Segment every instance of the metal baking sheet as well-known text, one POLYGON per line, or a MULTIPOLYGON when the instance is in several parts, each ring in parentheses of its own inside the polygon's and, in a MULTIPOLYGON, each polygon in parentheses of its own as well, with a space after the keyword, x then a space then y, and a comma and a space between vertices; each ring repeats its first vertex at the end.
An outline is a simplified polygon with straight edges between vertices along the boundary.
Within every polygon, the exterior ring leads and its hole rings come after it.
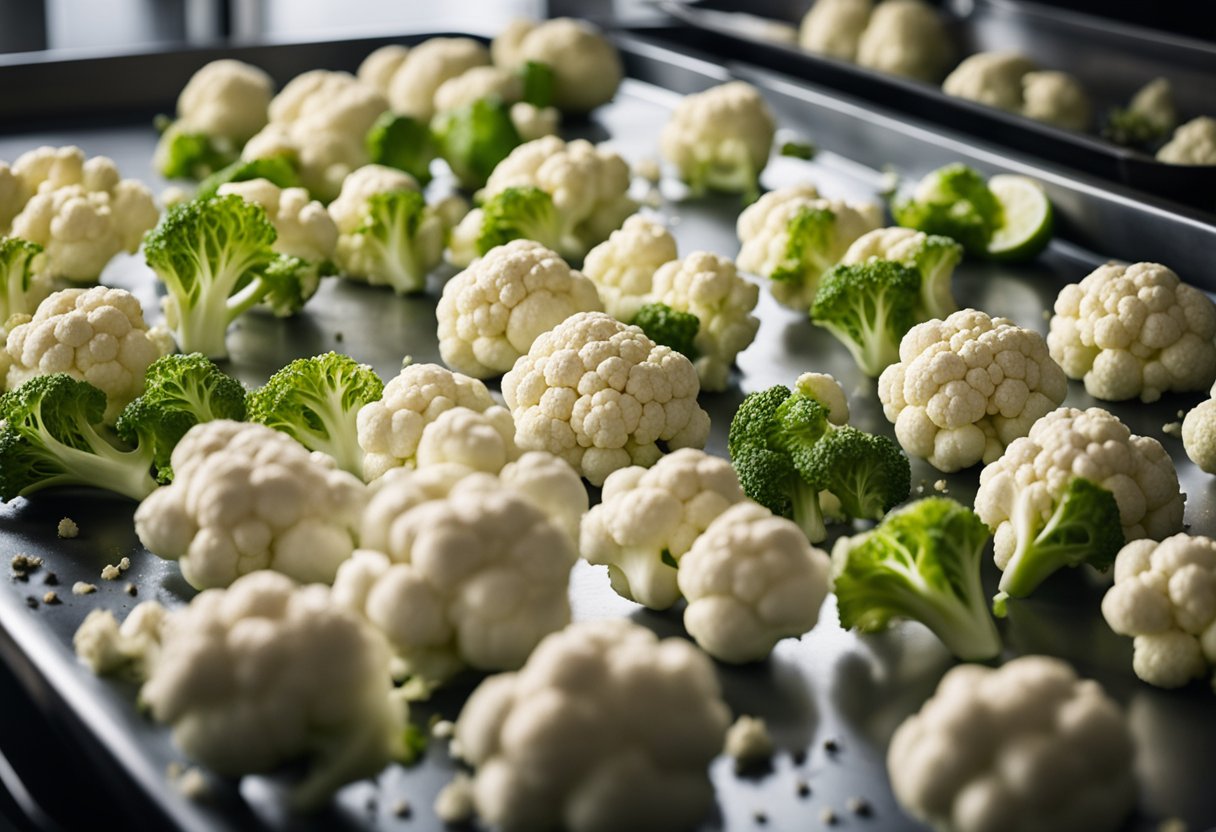
MULTIPOLYGON (((82 490, 43 494, 0 507, 0 558, 24 551, 47 559, 28 583, 0 580, 0 655, 16 669, 37 702, 75 729, 86 754, 97 761, 97 775, 114 783, 115 803, 131 806, 132 828, 175 827, 190 830, 435 830, 443 828, 431 809, 434 796, 455 770, 440 743, 433 743, 420 766, 392 766, 376 779, 350 785, 319 815, 297 819, 284 814, 281 778, 250 777, 238 782, 212 780, 207 801, 188 801, 170 786, 165 767, 181 759, 165 732, 135 712, 132 686, 93 677, 71 654, 70 636, 89 610, 101 606, 123 616, 137 601, 152 598, 177 606, 192 595, 175 566, 143 551, 133 533, 131 502, 82 490), (46 571, 55 572, 62 605, 30 609, 26 597, 42 598, 46 571), (129 556, 133 567, 120 582, 100 581, 101 568, 129 556), (65 515, 77 520, 82 533, 74 540, 56 540, 55 525, 65 515), (95 595, 74 597, 69 588, 78 579, 98 585, 95 595), (394 815, 399 800, 408 800, 414 812, 408 820, 394 815), (136 599, 123 592, 128 580, 138 588, 136 599)), ((725 758, 712 764, 718 804, 702 830, 756 829, 755 812, 764 812, 770 830, 818 829, 823 810, 834 809, 843 828, 897 830, 917 828, 895 805, 885 773, 885 747, 898 721, 918 709, 953 661, 920 625, 903 625, 882 636, 861 638, 840 630, 830 599, 815 630, 800 639, 781 642, 768 662, 739 668, 717 666, 731 708, 767 719, 779 749, 769 775, 741 780, 725 758), (868 820, 848 815, 846 803, 863 796, 875 810, 868 820), (796 796, 800 778, 812 787, 808 798, 796 796)), ((1031 267, 965 263, 954 282, 959 300, 1043 330, 1043 315, 1061 284, 1078 279, 1109 256, 1166 257, 1162 245, 1212 251, 1216 228, 1060 173, 1027 165, 841 98, 753 73, 786 126, 812 133, 822 152, 811 162, 778 157, 765 172, 764 185, 772 189, 810 177, 826 194, 872 199, 888 162, 911 176, 960 157, 994 170, 1027 172, 1045 181, 1075 243, 1061 239, 1031 267)), ((1167 693, 1138 682, 1130 673, 1131 641, 1111 634, 1097 612, 1102 586, 1079 570, 1053 579, 1031 600, 1015 604, 1001 628, 1010 654, 1043 653, 1064 656, 1124 704, 1138 747, 1139 810, 1127 828, 1151 831, 1163 818, 1183 817, 1193 830, 1216 826, 1216 809, 1207 793, 1216 758, 1216 710, 1204 685, 1167 693)), ((426 297, 405 299, 352 282, 328 280, 305 314, 288 322, 250 314, 230 333, 231 373, 254 385, 290 359, 336 348, 371 364, 387 379, 396 373, 405 354, 417 361, 437 361, 434 311, 439 275, 426 297)), ((709 451, 724 455, 728 420, 743 396, 812 369, 833 373, 845 383, 858 427, 890 434, 871 381, 860 377, 844 349, 828 335, 761 294, 759 338, 739 359, 739 373, 727 392, 701 397, 714 419, 709 451)), ((630 75, 616 100, 571 133, 605 138, 632 162, 655 157, 658 130, 681 94, 710 86, 727 78, 719 66, 626 37, 620 41, 630 75)), ((149 164, 155 137, 148 123, 131 121, 107 126, 63 127, 0 137, 0 158, 9 159, 38 144, 75 142, 91 154, 112 155, 126 174, 162 186, 149 164)), ((662 204, 684 255, 700 248, 734 256, 737 198, 662 204)), ((602 569, 581 564, 572 575, 571 595, 576 618, 628 615, 664 636, 682 635, 679 613, 651 614, 613 595, 602 569)), ((1214 481, 1186 462, 1178 442, 1165 436, 1190 497, 1186 515, 1195 532, 1216 533, 1214 481)), ((1162 437, 1162 425, 1199 398, 1171 397, 1159 405, 1111 407, 1139 433, 1162 437)), ((155 286, 140 259, 123 257, 104 274, 105 281, 137 292, 147 309, 155 308, 155 286)), ((962 502, 973 499, 977 470, 945 477, 916 461, 912 480, 929 492, 940 478, 962 502)), ((453 718, 476 679, 465 679, 418 710, 453 718)), ((327 46, 334 66, 350 68, 377 42, 327 46)), ((1067 404, 1093 404, 1074 383, 1067 404)), ((104 90, 104 63, 85 68, 104 90)), ((134 104, 152 110, 170 103, 152 97, 134 104)), ((996 569, 985 563, 985 583, 994 589, 996 569)))
MULTIPOLYGON (((665 34, 677 43, 709 50, 727 59, 745 61, 787 73, 988 139, 1014 149, 1216 213, 1216 167, 1171 165, 1158 162, 1149 154, 1115 145, 1094 134, 1070 131, 941 92, 940 86, 876 71, 800 49, 796 44, 774 40, 763 25, 766 19, 796 26, 813 3, 804 0, 659 0, 659 6, 687 27, 665 34)), ((1141 86, 1159 76, 1172 80, 1182 119, 1216 113, 1216 47, 1202 42, 1012 0, 946 0, 943 10, 949 34, 961 57, 985 50, 1012 49, 1028 55, 1044 67, 1076 74, 1091 96, 1096 116, 1115 106, 1123 106, 1141 86)))

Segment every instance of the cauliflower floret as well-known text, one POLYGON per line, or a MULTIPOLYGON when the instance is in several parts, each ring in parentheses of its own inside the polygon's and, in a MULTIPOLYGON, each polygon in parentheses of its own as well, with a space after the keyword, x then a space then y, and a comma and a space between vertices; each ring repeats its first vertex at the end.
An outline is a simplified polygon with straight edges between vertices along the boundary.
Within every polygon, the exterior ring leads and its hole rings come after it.
POLYGON ((1059 408, 1036 422, 1027 435, 1010 442, 1003 456, 983 468, 975 501, 976 514, 995 532, 994 557, 998 567, 1005 570, 1019 545, 1025 546, 1025 529, 1050 519, 1072 479, 1082 477, 1114 495, 1125 540, 1160 539, 1181 530, 1185 496, 1181 491, 1173 462, 1157 440, 1133 435, 1117 417, 1102 409, 1059 408))
POLYGON ((383 638, 359 619, 332 602, 329 588, 317 585, 299 587, 283 575, 263 570, 241 578, 226 590, 211 589, 196 596, 188 606, 171 612, 163 624, 161 652, 138 696, 154 719, 171 727, 174 742, 188 756, 226 778, 273 771, 292 761, 303 760, 308 764, 304 778, 290 788, 291 807, 301 811, 318 808, 343 784, 375 774, 403 751, 404 709, 395 698, 387 668, 391 654, 383 638), (324 683, 318 683, 318 668, 324 668, 324 683))
POLYGON ((23 181, 6 162, 0 160, 0 236, 6 234, 12 220, 20 211, 30 196, 23 181))
POLYGON ((333 258, 338 238, 338 230, 325 206, 311 197, 306 189, 293 187, 282 189, 265 178, 239 182, 225 183, 217 191, 218 195, 236 194, 248 202, 260 205, 266 212, 277 233, 273 250, 311 262, 323 262, 333 258))
POLYGON ((439 349, 444 362, 455 370, 477 378, 492 377, 510 370, 517 360, 528 351, 537 337, 578 312, 602 310, 594 284, 578 271, 572 269, 555 253, 532 240, 515 240, 489 252, 447 283, 437 307, 439 349))
POLYGON ((895 730, 887 755, 887 766, 896 799, 912 816, 938 830, 957 832, 1040 832, 1081 829, 1091 832, 1113 832, 1120 827, 1136 800, 1132 739, 1120 708, 1095 681, 1079 679, 1071 667, 1059 659, 1026 655, 995 669, 973 664, 956 666, 944 676, 933 697, 895 730))
POLYGON ((613 97, 623 77, 623 68, 616 48, 595 25, 587 21, 568 18, 558 18, 545 21, 514 20, 494 41, 491 48, 495 65, 517 73, 528 62, 544 63, 552 70, 554 78, 553 103, 562 113, 585 114, 613 97))
POLYGON ((404 62, 410 51, 409 47, 399 44, 388 44, 369 53, 360 64, 356 73, 358 80, 375 88, 387 98, 390 84, 393 77, 404 62))
POLYGON ((328 202, 337 196, 347 175, 370 161, 365 138, 378 117, 389 108, 385 97, 372 86, 362 83, 349 73, 324 70, 315 70, 301 74, 287 84, 271 102, 269 110, 270 122, 245 145, 241 158, 252 159, 286 155, 294 159, 303 185, 318 199, 328 202))
POLYGON ((649 302, 655 272, 664 264, 678 258, 676 240, 663 224, 653 217, 638 214, 627 218, 620 229, 612 232, 608 239, 591 250, 584 260, 583 273, 595 284, 606 311, 620 321, 631 322, 642 306, 649 302))
POLYGON ((873 10, 873 0, 816 0, 802 21, 799 36, 799 46, 809 51, 850 62, 855 60, 859 43, 873 10))
POLYGON ((364 479, 369 483, 395 467, 415 468, 417 451, 424 429, 446 411, 458 407, 483 412, 494 406, 494 400, 482 382, 435 364, 415 364, 406 367, 393 379, 386 384, 380 400, 363 405, 357 416, 357 439, 364 452, 364 479))
MULTIPOLYGON (((120 252, 134 253, 138 249, 144 234, 156 224, 159 215, 153 196, 146 186, 136 180, 122 179, 114 162, 103 155, 87 159, 80 148, 43 146, 16 159, 11 170, 21 187, 13 188, 27 199, 11 221, 11 235, 44 246, 44 271, 49 275, 79 282, 94 282, 112 258, 120 252)), ((3 175, 0 175, 0 194, 3 190, 3 175)), ((4 212, 3 201, 0 197, 0 212, 4 212)))
POLYGON ((1022 114, 1032 119, 1076 131, 1085 131, 1091 126, 1092 110, 1087 94, 1076 78, 1066 73, 1057 71, 1035 71, 1025 74, 1022 79, 1023 93, 1022 114))
POLYGON ((752 314, 759 297, 759 287, 739 276, 731 259, 705 252, 695 252, 682 260, 669 262, 658 269, 654 276, 651 300, 665 305, 674 310, 694 314, 700 324, 692 344, 696 355, 693 361, 703 391, 712 392, 725 390, 736 355, 752 343, 759 326, 759 319, 752 314))
POLYGON ((1157 78, 1145 85, 1131 98, 1128 111, 1143 118, 1163 136, 1177 126, 1177 113, 1171 82, 1165 78, 1157 78))
POLYGON ((437 38, 428 39, 410 50, 392 76, 388 86, 388 101, 394 113, 410 116, 425 122, 430 120, 436 113, 435 99, 437 90, 447 81, 461 75, 471 68, 490 64, 490 55, 485 46, 469 38, 437 38))
POLYGON ((1157 263, 1138 263, 1128 266, 1111 263, 1099 267, 1079 283, 1066 286, 1056 299, 1047 342, 1053 356, 1070 378, 1083 379, 1088 393, 1096 398, 1117 401, 1138 397, 1145 402, 1157 401, 1164 392, 1186 392, 1207 389, 1216 379, 1216 306, 1203 292, 1181 282, 1172 270, 1157 263))
POLYGON ((382 481, 363 518, 362 546, 338 571, 333 590, 336 602, 360 613, 385 634, 398 654, 398 675, 412 677, 421 690, 440 684, 466 665, 483 671, 520 668, 536 644, 546 635, 562 628, 571 620, 566 587, 577 553, 571 540, 543 510, 507 488, 494 476, 466 470, 455 476, 446 466, 394 473, 382 481))
POLYGON ((332 582, 339 565, 349 557, 358 542, 357 530, 367 498, 367 488, 355 477, 338 469, 331 456, 310 452, 286 434, 260 424, 217 420, 193 426, 174 449, 171 458, 174 482, 155 491, 141 503, 135 514, 135 529, 144 547, 162 558, 179 560, 183 578, 198 589, 227 586, 241 576, 257 570, 273 569, 301 582, 332 582))
POLYGON ((814 627, 828 590, 830 563, 827 554, 811 546, 797 524, 747 500, 725 511, 700 535, 680 561, 677 576, 679 590, 689 602, 684 614, 684 626, 700 647, 715 658, 728 663, 743 663, 765 659, 780 639, 800 636, 814 627))
POLYGON ((746 499, 730 462, 687 447, 664 457, 650 469, 636 466, 615 471, 604 482, 601 502, 582 519, 579 550, 589 563, 607 565, 613 588, 620 595, 655 610, 667 609, 680 598, 676 581, 677 565, 696 539, 723 510, 746 499))
POLYGON ((702 92, 685 96, 677 105, 660 135, 660 150, 664 158, 675 166, 681 179, 686 181, 695 195, 711 190, 755 196, 758 190, 758 180, 769 158, 776 127, 775 119, 759 90, 746 82, 734 81, 702 92))
POLYGON ((696 403, 699 387, 695 369, 686 357, 649 339, 639 328, 625 325, 603 313, 587 312, 575 314, 535 340, 531 348, 503 378, 502 392, 516 422, 516 441, 523 450, 546 450, 566 460, 594 485, 602 485, 611 472, 634 464, 649 467, 661 457, 660 441, 670 450, 686 447, 703 447, 708 436, 709 417, 696 403))
POLYGON ((899 362, 884 369, 878 381, 878 395, 902 447, 909 455, 924 458, 941 471, 950 472, 998 459, 1012 441, 1027 434, 1038 419, 1061 405, 1067 393, 1067 378, 1048 353, 1047 345, 1038 333, 973 309, 965 309, 949 315, 945 320, 932 320, 914 326, 901 340, 899 362))
POLYGON ((125 290, 100 286, 87 289, 76 288, 61 290, 42 300, 32 318, 16 326, 8 333, 5 349, 10 361, 6 377, 8 389, 14 389, 35 376, 64 373, 98 387, 106 394, 105 422, 112 425, 123 408, 143 391, 145 371, 152 362, 172 349, 171 342, 159 331, 150 330, 145 322, 139 301, 125 290))
POLYGON ((1188 412, 1182 424, 1181 432, 1184 448, 1188 458, 1202 470, 1208 473, 1216 473, 1216 399, 1207 399, 1188 412))
POLYGON ((857 45, 857 63, 862 66, 893 74, 930 82, 937 82, 954 58, 954 51, 938 11, 921 0, 886 0, 875 7, 857 45))
POLYGON ((874 203, 854 203, 819 198, 813 186, 800 185, 769 192, 740 214, 736 225, 741 247, 736 261, 739 268, 769 279, 769 287, 774 298, 783 305, 804 313, 811 307, 823 273, 842 259, 854 241, 882 225, 882 209, 874 203))
POLYGON ((542 640, 522 670, 489 678, 474 691, 457 719, 455 736, 460 756, 476 769, 472 787, 475 809, 485 823, 505 832, 563 828, 573 832, 620 830, 666 832, 696 827, 713 805, 713 790, 706 767, 722 749, 730 717, 710 661, 686 641, 674 638, 659 641, 651 631, 623 619, 610 619, 575 624, 542 640))
POLYGON ((1102 602, 1103 617, 1116 633, 1134 637, 1133 669, 1139 678, 1158 687, 1175 688, 1216 669, 1216 542, 1210 538, 1179 533, 1158 543, 1146 540, 1135 541, 1124 547, 1115 561, 1115 583, 1106 593, 1102 602))
POLYGON ((73 636, 73 646, 77 655, 96 675, 119 675, 137 682, 145 681, 151 668, 159 657, 164 623, 168 612, 158 601, 147 601, 137 605, 120 625, 112 612, 102 609, 92 609, 73 636))
POLYGON ((1169 141, 1157 153, 1157 161, 1182 165, 1216 165, 1216 119, 1202 115, 1178 127, 1169 141))
POLYGON ((1011 112, 1020 112, 1023 100, 1023 76, 1037 70, 1037 64, 1016 52, 982 52, 970 56, 961 62, 942 83, 943 91, 948 95, 974 101, 1011 112))
POLYGON ((515 427, 509 411, 500 406, 492 406, 481 412, 460 406, 445 411, 423 429, 416 453, 416 463, 419 468, 440 464, 460 464, 472 470, 496 474, 508 463, 520 455, 514 440, 515 427))

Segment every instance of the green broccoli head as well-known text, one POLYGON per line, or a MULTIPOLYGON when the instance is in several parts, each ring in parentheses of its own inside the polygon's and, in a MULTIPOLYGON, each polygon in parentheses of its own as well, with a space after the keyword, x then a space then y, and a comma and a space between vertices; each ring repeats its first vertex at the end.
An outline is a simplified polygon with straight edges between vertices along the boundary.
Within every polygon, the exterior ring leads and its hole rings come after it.
POLYGON ((43 252, 43 246, 16 237, 0 238, 0 280, 2 284, 0 291, 0 332, 4 329, 6 320, 14 314, 32 314, 45 294, 37 285, 33 267, 35 258, 43 252))
POLYGON ((562 222, 551 196, 546 192, 533 186, 507 187, 482 204, 483 218, 477 242, 478 254, 483 255, 492 249, 516 239, 530 239, 558 252, 565 250, 562 222))
POLYGON ((494 95, 453 110, 437 114, 431 124, 431 131, 439 154, 448 164, 464 188, 471 189, 483 187, 494 169, 522 140, 511 119, 509 107, 494 95))
POLYGON ((400 189, 375 194, 368 198, 365 217, 354 233, 365 272, 376 276, 378 282, 388 284, 397 294, 412 294, 425 290, 427 275, 440 259, 444 242, 442 229, 427 221, 431 213, 421 192, 410 189, 400 189))
POLYGON ((162 135, 155 155, 159 171, 165 178, 200 180, 233 163, 237 157, 237 149, 232 142, 201 133, 182 129, 177 122, 169 126, 162 135))
POLYGON ((358 363, 348 356, 331 352, 319 356, 295 360, 274 374, 263 387, 250 391, 246 400, 248 420, 266 425, 286 433, 311 450, 327 453, 345 470, 362 477, 363 452, 357 441, 357 413, 364 405, 380 399, 383 391, 383 382, 370 366, 358 363))
POLYGON ((930 234, 944 235, 960 242, 968 252, 982 256, 987 252, 988 244, 995 232, 1003 224, 1003 212, 999 202, 980 173, 960 163, 954 163, 927 174, 911 196, 893 199, 891 206, 892 215, 899 225, 918 229, 930 234))
POLYGON ((642 306, 631 323, 641 328, 649 338, 658 344, 667 346, 694 361, 698 356, 694 341, 700 327, 700 320, 696 315, 688 312, 674 310, 665 304, 659 303, 651 303, 642 306))
POLYGON ((144 392, 124 408, 116 424, 117 435, 126 443, 151 450, 158 481, 171 482, 173 475, 170 462, 171 453, 186 432, 199 423, 221 419, 244 421, 246 412, 245 391, 238 381, 224 373, 207 357, 199 353, 166 355, 153 362, 146 371, 144 392))
POLYGON ((411 175, 421 186, 431 181, 430 164, 437 155, 437 149, 428 125, 412 117, 396 115, 387 110, 377 120, 367 134, 365 142, 371 162, 401 170, 411 175))
POLYGON ((889 365, 899 360, 899 344, 904 334, 917 322, 917 311, 922 277, 917 271, 895 262, 874 259, 861 264, 836 266, 823 277, 811 309, 811 317, 816 324, 825 328, 847 347, 861 370, 871 377, 876 377, 889 365))
POLYGON ((890 514, 870 532, 838 540, 832 552, 833 583, 842 627, 868 632, 885 630, 894 619, 912 619, 927 625, 958 658, 969 661, 991 659, 1000 653, 1002 643, 988 611, 980 578, 982 555, 990 532, 973 511, 948 498, 930 497, 890 514))
POLYGON ((298 314, 319 289, 321 277, 337 273, 334 264, 328 261, 311 261, 288 255, 279 254, 263 271, 262 278, 266 288, 266 293, 262 301, 276 317, 289 317, 298 314))
POLYGON ((805 287, 807 295, 813 292, 823 273, 835 263, 836 214, 828 208, 805 206, 798 210, 787 226, 787 240, 781 264, 770 274, 770 279, 782 283, 798 284, 805 287))
POLYGON ((1053 513, 1045 519, 1022 498, 1016 503, 1012 520, 1017 543, 1015 550, 1004 569, 999 586, 998 609, 1006 596, 1023 597, 1029 594, 1044 580, 1058 569, 1078 566, 1085 563, 1104 571, 1113 564, 1116 556, 1126 542, 1118 506, 1113 493, 1083 477, 1073 477, 1055 503, 1053 513))
POLYGON ((1149 118, 1143 113, 1130 108, 1113 108, 1109 113, 1101 132, 1103 137, 1119 145, 1139 149, 1146 149, 1163 139, 1168 132, 1166 125, 1149 118))
POLYGON ((297 187, 301 184, 296 170, 291 160, 281 155, 267 158, 235 161, 212 174, 201 182, 195 196, 195 200, 204 200, 216 196, 220 186, 232 182, 239 182, 257 179, 266 179, 281 188, 297 187))
POLYGON ((522 101, 539 108, 552 106, 555 83, 555 75, 551 66, 545 63, 534 61, 526 61, 520 71, 523 87, 522 101))
POLYGON ((845 516, 856 519, 877 520, 909 496, 911 483, 910 464, 900 447, 886 436, 870 434, 847 425, 830 431, 814 444, 809 461, 808 477, 821 490, 828 491, 837 498, 845 516))
POLYGON ((939 235, 928 235, 912 259, 920 276, 920 301, 916 316, 918 320, 943 319, 958 309, 951 288, 952 274, 963 257, 963 247, 953 239, 939 235))
POLYGON ((272 288, 282 296, 284 275, 266 275, 279 256, 272 249, 277 234, 264 209, 233 194, 186 202, 172 207, 144 240, 145 258, 169 292, 167 317, 180 348, 186 352, 200 352, 212 357, 226 357, 225 333, 232 320, 267 297, 272 288))
POLYGON ((152 451, 144 446, 125 451, 109 441, 101 426, 106 406, 106 394, 92 385, 62 373, 35 377, 0 398, 0 499, 6 501, 51 487, 64 486, 97 487, 142 501, 157 485, 151 476, 152 451))

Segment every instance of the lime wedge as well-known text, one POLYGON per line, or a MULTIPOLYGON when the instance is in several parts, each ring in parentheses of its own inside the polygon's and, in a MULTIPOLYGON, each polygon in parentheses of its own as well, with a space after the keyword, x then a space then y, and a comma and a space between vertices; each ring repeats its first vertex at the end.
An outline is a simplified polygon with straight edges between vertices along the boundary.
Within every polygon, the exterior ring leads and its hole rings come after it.
POLYGON ((1003 223, 993 234, 987 248, 987 254, 994 259, 1014 261, 1030 259, 1046 248, 1051 239, 1053 221, 1051 204, 1042 187, 1037 181, 1022 175, 994 175, 988 182, 988 186, 1000 203, 1003 214, 1003 223))

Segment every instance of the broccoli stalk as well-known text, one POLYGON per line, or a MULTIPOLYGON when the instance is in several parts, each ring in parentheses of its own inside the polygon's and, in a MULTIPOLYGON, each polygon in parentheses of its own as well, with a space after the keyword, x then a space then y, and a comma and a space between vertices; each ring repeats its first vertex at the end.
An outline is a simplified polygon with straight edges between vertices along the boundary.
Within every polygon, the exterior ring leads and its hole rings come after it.
POLYGON ((877 527, 867 533, 838 540, 832 553, 834 587, 842 627, 868 632, 885 630, 896 617, 917 620, 930 628, 956 657, 966 661, 991 659, 1001 651, 1001 641, 986 604, 980 578, 981 558, 990 532, 974 512, 949 498, 925 498, 885 517, 877 527))
POLYGON ((634 601, 652 609, 667 609, 681 597, 677 583, 677 562, 668 551, 664 550, 661 559, 656 559, 652 550, 624 547, 617 557, 616 562, 608 565, 608 573, 613 590, 622 597, 634 601), (634 592, 634 586, 646 591, 634 592))
POLYGON ((714 191, 731 194, 741 194, 744 203, 749 204, 759 197, 759 172, 754 166, 747 148, 742 141, 731 141, 718 148, 711 154, 700 154, 688 175, 687 182, 692 196, 702 196, 708 191, 714 191))
POLYGON ((200 352, 215 359, 228 356, 224 336, 231 321, 271 295, 283 298, 295 276, 271 268, 279 256, 271 249, 277 235, 263 208, 235 195, 186 202, 171 208, 144 240, 145 257, 167 289, 166 318, 183 352, 200 352))
POLYGON ((894 198, 891 203, 891 214, 899 225, 917 229, 930 234, 943 235, 958 241, 972 254, 984 256, 994 233, 1003 224, 1003 209, 981 174, 959 162, 931 172, 924 178, 910 197, 894 198))
POLYGON ((1063 567, 1076 567, 1086 562, 1103 572, 1111 566, 1125 541, 1118 505, 1112 493, 1083 477, 1073 477, 1057 500, 1052 514, 1045 518, 1033 506, 1026 492, 1017 499, 1011 519, 1018 544, 1004 569, 994 607, 998 615, 1004 615, 1004 602, 1009 597, 1025 597, 1050 575, 1063 567))
POLYGON ((364 270, 392 288, 398 294, 416 293, 425 290, 427 274, 438 259, 443 243, 443 234, 434 232, 431 213, 421 192, 410 189, 400 189, 374 194, 368 198, 364 219, 352 236, 351 245, 362 249, 360 259, 366 263, 364 270))
POLYGON ((675 310, 663 303, 649 303, 640 308, 632 323, 642 329, 648 337, 657 344, 666 346, 684 355, 691 361, 695 361, 698 356, 694 341, 700 327, 700 320, 695 314, 675 310))
POLYGON ((49 285, 35 274, 32 261, 44 250, 42 246, 16 237, 0 238, 0 281, 3 285, 0 291, 0 333, 5 327, 6 322, 13 314, 32 314, 41 300, 48 294, 49 285))
POLYGON ((431 124, 431 132, 440 156, 446 161, 464 188, 471 189, 483 187, 494 169, 522 140, 511 119, 509 107, 494 95, 453 110, 436 115, 431 124))
POLYGON ((61 373, 34 377, 0 399, 0 499, 6 501, 47 488, 61 486, 85 486, 105 489, 140 501, 157 487, 150 473, 153 462, 153 449, 142 444, 133 449, 123 449, 112 443, 101 426, 106 406, 106 394, 90 384, 61 373))
POLYGON ((836 215, 831 209, 805 206, 798 210, 786 227, 787 239, 781 264, 769 275, 775 282, 801 285, 807 296, 812 296, 823 272, 832 266, 836 259, 833 255, 836 215))
POLYGON ((879 520, 910 493, 910 465, 899 446, 888 437, 870 434, 847 425, 829 431, 813 446, 810 463, 812 479, 823 490, 830 492, 840 502, 840 510, 845 516, 858 519, 879 520))
POLYGON ((365 141, 371 162, 401 170, 411 175, 421 186, 431 181, 430 164, 438 153, 428 125, 411 117, 396 115, 387 110, 377 120, 367 134, 365 141))
POLYGON ((201 182, 195 196, 196 201, 215 197, 220 186, 232 182, 239 182, 262 178, 266 179, 281 188, 298 187, 300 182, 293 163, 287 158, 282 156, 275 156, 266 158, 247 160, 238 160, 212 174, 201 182))
POLYGON ((379 400, 383 391, 383 382, 370 366, 358 363, 348 356, 331 352, 319 356, 295 360, 274 374, 263 387, 251 391, 246 399, 248 421, 263 424, 286 433, 311 450, 324 452, 334 458, 342 469, 361 476, 364 453, 357 440, 357 414, 363 405, 379 400))
POLYGON ((835 267, 823 277, 811 309, 812 320, 829 331, 848 348, 859 368, 869 376, 876 377, 889 365, 899 360, 899 344, 904 334, 916 323, 921 280, 917 271, 895 262, 875 259, 858 265, 835 267))
POLYGON ((527 61, 520 70, 523 90, 522 100, 538 108, 544 108, 552 105, 555 82, 555 75, 551 66, 545 63, 534 61, 527 61))
POLYGON ((167 355, 153 362, 146 371, 144 392, 124 408, 117 421, 116 430, 119 438, 128 444, 150 449, 158 481, 165 483, 172 481, 171 453, 186 432, 199 423, 219 419, 244 420, 246 411, 244 389, 238 381, 222 372, 214 363, 200 353, 186 355, 176 354, 167 355))
POLYGON ((568 240, 563 228, 562 221, 550 195, 546 192, 533 186, 507 187, 482 204, 483 218, 477 242, 478 254, 483 255, 492 249, 516 239, 531 239, 564 255, 579 247, 576 242, 568 240))

